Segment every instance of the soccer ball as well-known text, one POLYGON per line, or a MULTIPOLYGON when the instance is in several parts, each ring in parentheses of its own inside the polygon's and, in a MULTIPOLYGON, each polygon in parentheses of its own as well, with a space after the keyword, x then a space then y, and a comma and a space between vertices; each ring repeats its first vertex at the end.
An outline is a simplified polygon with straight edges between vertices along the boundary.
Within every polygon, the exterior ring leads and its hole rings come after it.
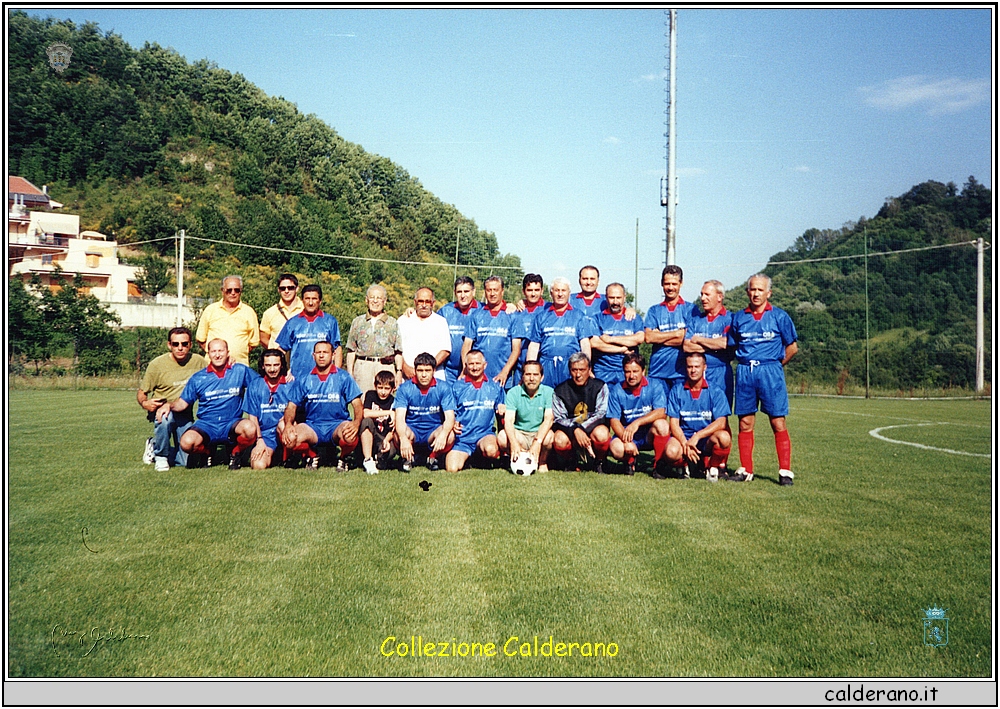
POLYGON ((537 469, 537 462, 531 453, 526 451, 522 451, 518 455, 511 459, 511 471, 515 474, 523 476, 531 476, 537 469))

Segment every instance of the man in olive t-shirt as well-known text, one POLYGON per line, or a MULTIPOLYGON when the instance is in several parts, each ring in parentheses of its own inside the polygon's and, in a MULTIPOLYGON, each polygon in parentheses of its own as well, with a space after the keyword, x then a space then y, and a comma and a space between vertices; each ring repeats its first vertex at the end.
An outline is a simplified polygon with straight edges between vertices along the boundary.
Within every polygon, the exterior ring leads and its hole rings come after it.
POLYGON ((154 424, 153 455, 156 471, 163 472, 168 471, 171 464, 186 466, 187 454, 179 448, 180 437, 193 423, 190 409, 183 412, 171 412, 169 404, 180 396, 189 378, 196 372, 207 367, 207 362, 203 356, 191 352, 193 337, 188 328, 178 327, 170 330, 168 337, 169 352, 153 359, 149 364, 137 393, 137 402, 147 413, 147 418, 154 424))

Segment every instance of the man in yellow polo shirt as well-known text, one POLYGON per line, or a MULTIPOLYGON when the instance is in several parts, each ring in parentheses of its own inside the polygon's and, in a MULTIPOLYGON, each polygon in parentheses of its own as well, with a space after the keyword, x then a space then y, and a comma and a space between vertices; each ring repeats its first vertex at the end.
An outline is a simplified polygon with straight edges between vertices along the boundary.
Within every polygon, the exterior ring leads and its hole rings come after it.
POLYGON ((283 273, 278 278, 279 301, 264 312, 260 321, 260 343, 263 348, 274 347, 270 343, 280 332, 285 323, 291 318, 302 312, 304 308, 302 300, 298 295, 298 281, 295 275, 288 273, 283 273))
POLYGON ((257 316, 252 307, 241 301, 242 285, 242 277, 235 275, 224 277, 222 284, 222 299, 206 306, 199 322, 196 335, 197 342, 204 349, 208 341, 218 338, 226 341, 233 361, 249 366, 249 350, 259 344, 259 325, 257 316))

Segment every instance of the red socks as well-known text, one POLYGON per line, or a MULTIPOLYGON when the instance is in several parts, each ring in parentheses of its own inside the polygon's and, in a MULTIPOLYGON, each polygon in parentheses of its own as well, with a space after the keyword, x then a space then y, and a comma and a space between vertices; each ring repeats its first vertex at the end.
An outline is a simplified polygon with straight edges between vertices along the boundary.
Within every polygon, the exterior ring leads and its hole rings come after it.
POLYGON ((593 448, 598 459, 603 460, 607 458, 608 452, 610 445, 610 439, 605 441, 592 441, 593 448))
POLYGON ((253 447, 256 443, 256 439, 241 435, 237 436, 236 445, 233 447, 232 454, 237 455, 247 448, 253 447))
POLYGON ((753 473, 753 463, 754 431, 744 432, 740 431, 738 435, 738 445, 740 456, 740 462, 742 467, 748 472, 753 473))
POLYGON ((790 462, 791 458, 791 445, 789 435, 787 429, 774 433, 777 457, 778 459, 779 469, 786 470, 790 470, 791 466, 790 462))
POLYGON ((731 447, 727 447, 725 448, 714 448, 708 460, 708 467, 720 468, 726 464, 731 453, 731 447))
POLYGON ((663 436, 653 435, 654 464, 659 462, 667 446, 670 436, 663 436))

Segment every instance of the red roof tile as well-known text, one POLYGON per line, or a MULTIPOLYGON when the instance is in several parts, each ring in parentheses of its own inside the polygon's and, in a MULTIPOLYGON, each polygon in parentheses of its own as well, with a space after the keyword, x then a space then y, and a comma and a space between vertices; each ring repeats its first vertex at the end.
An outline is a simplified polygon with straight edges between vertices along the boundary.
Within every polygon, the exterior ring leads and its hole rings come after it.
POLYGON ((48 195, 44 194, 40 189, 22 177, 18 176, 8 176, 8 192, 29 195, 38 195, 48 200, 48 195))

